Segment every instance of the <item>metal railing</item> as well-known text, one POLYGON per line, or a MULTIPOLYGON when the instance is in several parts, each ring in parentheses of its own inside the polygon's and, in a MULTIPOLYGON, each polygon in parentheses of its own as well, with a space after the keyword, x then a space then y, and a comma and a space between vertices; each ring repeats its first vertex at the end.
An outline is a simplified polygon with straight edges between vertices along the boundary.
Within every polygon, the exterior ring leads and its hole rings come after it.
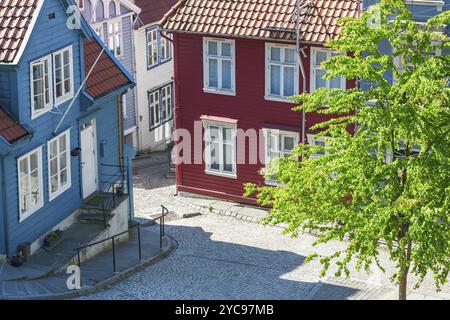
MULTIPOLYGON (((88 248, 105 243, 111 241, 112 247, 112 252, 113 270, 114 274, 117 270, 116 263, 116 245, 115 241, 117 238, 134 230, 137 229, 138 237, 138 251, 139 261, 142 261, 142 254, 141 233, 141 229, 145 224, 138 224, 131 227, 127 230, 97 242, 82 246, 75 249, 77 258, 78 267, 81 269, 81 251, 88 248)), ((168 208, 161 206, 162 211, 161 215, 153 220, 155 222, 159 220, 160 230, 159 240, 160 244, 160 250, 162 250, 163 244, 163 239, 165 235, 165 218, 169 212, 168 208)))
POLYGON ((126 166, 106 164, 99 165, 104 168, 116 169, 116 172, 107 174, 108 173, 102 173, 100 183, 101 190, 106 190, 106 194, 111 195, 105 199, 102 204, 101 207, 103 215, 103 220, 105 228, 107 227, 107 212, 117 207, 118 199, 122 195, 128 194, 129 190, 128 175, 128 167, 126 166))

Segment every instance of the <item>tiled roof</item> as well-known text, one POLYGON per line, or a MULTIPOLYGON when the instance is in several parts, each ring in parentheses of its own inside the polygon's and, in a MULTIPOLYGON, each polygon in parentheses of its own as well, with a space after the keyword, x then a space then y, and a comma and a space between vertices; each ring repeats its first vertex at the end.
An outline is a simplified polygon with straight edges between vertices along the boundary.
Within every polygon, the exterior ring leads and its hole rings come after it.
MULTIPOLYGON (((280 39, 281 40, 295 40, 296 14, 296 0, 180 0, 162 20, 163 29, 176 32, 185 32, 243 37, 280 39)), ((338 19, 342 17, 357 17, 359 0, 312 0, 309 15, 307 10, 301 10, 303 22, 300 26, 301 41, 314 42, 324 42, 336 37, 340 29, 338 25, 338 19)), ((310 0, 302 0, 303 5, 310 0)))
MULTIPOLYGON (((95 66, 93 71, 87 81, 86 85, 88 94, 94 98, 99 98, 117 89, 124 87, 129 84, 131 84, 131 81, 123 72, 112 58, 104 51, 101 57, 95 66)), ((84 43, 85 67, 86 76, 91 69, 102 50, 102 46, 95 40, 85 40, 84 43)))
POLYGON ((32 20, 38 4, 42 0, 0 0, 0 62, 7 63, 12 63, 16 57, 32 20))
POLYGON ((176 4, 178 0, 135 0, 134 2, 137 6, 141 8, 142 10, 139 16, 141 20, 145 25, 158 22, 163 18, 166 13, 170 10, 172 6, 176 4))
POLYGON ((29 133, 22 126, 15 121, 11 115, 9 115, 0 105, 0 136, 10 143, 12 143, 27 135, 29 133))

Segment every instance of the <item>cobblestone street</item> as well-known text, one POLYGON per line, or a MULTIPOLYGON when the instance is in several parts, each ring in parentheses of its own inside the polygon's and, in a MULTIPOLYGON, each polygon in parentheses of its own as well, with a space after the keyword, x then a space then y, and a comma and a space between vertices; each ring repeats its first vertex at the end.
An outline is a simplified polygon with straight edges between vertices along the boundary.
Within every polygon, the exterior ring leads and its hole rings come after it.
MULTIPOLYGON (((389 271, 393 271, 385 254, 381 253, 381 261, 387 268, 387 275, 377 271, 371 274, 353 272, 349 279, 334 277, 332 272, 325 278, 319 278, 321 267, 317 262, 304 263, 305 257, 313 252, 327 254, 345 246, 342 242, 331 242, 325 246, 312 247, 315 237, 306 233, 296 240, 282 234, 282 228, 265 226, 253 222, 243 221, 235 217, 210 214, 181 219, 182 214, 194 215, 196 211, 194 207, 184 205, 174 199, 174 181, 165 178, 168 167, 163 155, 159 158, 152 157, 135 161, 135 195, 136 217, 146 219, 153 217, 160 213, 160 204, 165 205, 175 213, 167 224, 167 233, 179 243, 178 249, 168 257, 106 290, 83 299, 331 299, 396 299, 397 290, 389 281, 389 271)), ((450 289, 447 285, 440 294, 434 291, 431 280, 427 279, 422 289, 410 293, 409 299, 450 299, 450 289)))

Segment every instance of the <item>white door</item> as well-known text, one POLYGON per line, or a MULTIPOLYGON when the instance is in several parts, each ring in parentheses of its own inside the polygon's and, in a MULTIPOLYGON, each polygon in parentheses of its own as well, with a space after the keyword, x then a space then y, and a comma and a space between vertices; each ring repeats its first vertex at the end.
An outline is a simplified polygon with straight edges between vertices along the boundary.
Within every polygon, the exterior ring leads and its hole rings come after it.
POLYGON ((81 156, 82 176, 82 180, 83 198, 86 199, 87 198, 97 191, 98 187, 97 182, 97 168, 96 145, 96 140, 95 123, 96 122, 92 121, 85 124, 81 127, 81 156))

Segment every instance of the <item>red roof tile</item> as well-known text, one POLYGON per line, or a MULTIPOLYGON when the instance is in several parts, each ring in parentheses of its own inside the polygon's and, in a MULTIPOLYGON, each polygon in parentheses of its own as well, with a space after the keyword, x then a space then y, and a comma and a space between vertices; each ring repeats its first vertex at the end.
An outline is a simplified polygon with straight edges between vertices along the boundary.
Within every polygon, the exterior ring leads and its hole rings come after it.
POLYGON ((172 6, 176 4, 178 0, 135 0, 134 3, 143 10, 142 11, 139 16, 141 20, 145 25, 158 22, 163 18, 166 13, 170 10, 172 6))
MULTIPOLYGON (((132 83, 111 57, 104 51, 101 57, 87 81, 86 85, 88 94, 94 98, 99 98, 115 90, 132 83)), ((85 40, 84 43, 85 67, 86 76, 91 69, 102 50, 102 46, 95 40, 85 40)))
MULTIPOLYGON (((166 30, 173 31, 243 37, 264 38, 295 41, 296 15, 296 6, 297 0, 180 0, 167 14, 161 23, 166 30)), ((312 0, 309 11, 301 9, 302 21, 300 28, 301 41, 314 42, 324 42, 337 37, 340 30, 338 19, 344 17, 357 17, 359 0, 312 0)), ((302 3, 307 3, 308 0, 303 0, 302 3)))
POLYGON ((7 63, 12 63, 16 57, 18 53, 34 15, 38 4, 41 0, 0 0, 0 62, 7 63))
POLYGON ((0 136, 10 143, 12 143, 17 140, 27 135, 28 133, 22 126, 18 124, 12 116, 7 113, 5 109, 0 106, 0 136))

